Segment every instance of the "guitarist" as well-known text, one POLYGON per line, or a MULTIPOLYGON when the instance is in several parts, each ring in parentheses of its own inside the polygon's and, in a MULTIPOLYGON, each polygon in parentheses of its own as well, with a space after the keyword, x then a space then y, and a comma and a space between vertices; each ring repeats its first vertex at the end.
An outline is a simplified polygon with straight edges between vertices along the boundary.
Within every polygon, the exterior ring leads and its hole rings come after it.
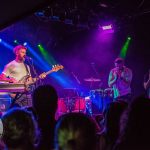
MULTIPOLYGON (((25 62, 26 55, 27 49, 26 47, 22 45, 17 45, 19 46, 14 47, 13 51, 15 55, 15 59, 6 65, 1 75, 0 74, 0 79, 1 81, 5 81, 11 83, 17 83, 21 81, 21 83, 26 82, 21 80, 26 76, 29 76, 28 80, 29 82, 32 81, 31 72, 30 73, 30 68, 25 62)), ((24 94, 18 99, 16 99, 16 103, 21 106, 28 106, 28 101, 26 96, 28 95, 24 94)), ((40 78, 44 78, 47 76, 43 73, 40 77, 40 78)))

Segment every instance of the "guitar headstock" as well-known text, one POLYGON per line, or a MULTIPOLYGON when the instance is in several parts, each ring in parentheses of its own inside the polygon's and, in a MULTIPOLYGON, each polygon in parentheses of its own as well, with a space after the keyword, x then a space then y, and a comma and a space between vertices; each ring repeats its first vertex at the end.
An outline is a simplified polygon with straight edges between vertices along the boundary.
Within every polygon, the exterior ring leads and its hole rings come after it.
POLYGON ((60 65, 56 64, 58 65, 53 65, 52 67, 52 71, 56 72, 64 68, 64 66, 60 65))

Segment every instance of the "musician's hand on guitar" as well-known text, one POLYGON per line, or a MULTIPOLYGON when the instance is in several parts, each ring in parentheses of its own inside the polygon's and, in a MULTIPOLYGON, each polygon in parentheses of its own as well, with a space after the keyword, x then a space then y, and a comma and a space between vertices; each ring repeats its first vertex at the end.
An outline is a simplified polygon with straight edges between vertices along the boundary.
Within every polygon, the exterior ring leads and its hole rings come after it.
POLYGON ((39 76, 40 79, 44 79, 46 77, 46 73, 45 72, 43 73, 39 76))

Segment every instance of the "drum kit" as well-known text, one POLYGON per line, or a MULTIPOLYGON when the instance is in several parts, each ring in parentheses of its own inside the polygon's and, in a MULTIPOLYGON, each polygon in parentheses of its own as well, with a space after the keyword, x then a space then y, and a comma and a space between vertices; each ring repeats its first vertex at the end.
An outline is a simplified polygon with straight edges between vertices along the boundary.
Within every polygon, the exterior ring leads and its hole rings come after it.
POLYGON ((66 88, 64 89, 63 90, 64 96, 63 98, 59 98, 58 103, 58 111, 59 115, 58 113, 59 116, 66 113, 75 112, 81 112, 85 113, 86 108, 85 101, 83 97, 79 96, 79 93, 77 89, 75 88, 66 88))
MULTIPOLYGON (((104 89, 101 88, 93 89, 90 90, 88 96, 84 97, 81 97, 77 89, 75 88, 67 88, 63 90, 64 96, 64 98, 59 98, 58 103, 58 112, 62 114, 72 112, 79 112, 88 113, 92 115, 92 114, 101 113, 103 112, 107 104, 111 102, 113 98, 113 92, 112 88, 108 88, 104 89)), ((93 83, 98 83, 102 81, 100 79, 91 77, 92 78, 86 78, 83 80, 91 84, 90 88, 91 87, 93 83)))

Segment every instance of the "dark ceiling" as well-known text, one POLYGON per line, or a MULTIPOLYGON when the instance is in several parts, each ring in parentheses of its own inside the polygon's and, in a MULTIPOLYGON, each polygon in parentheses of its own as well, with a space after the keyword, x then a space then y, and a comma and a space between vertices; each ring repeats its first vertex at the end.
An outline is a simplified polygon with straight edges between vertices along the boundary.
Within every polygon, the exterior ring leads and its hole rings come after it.
MULTIPOLYGON (((106 20, 110 19, 118 23, 123 23, 125 22, 126 24, 142 16, 148 18, 150 15, 149 16, 150 8, 150 1, 148 0, 94 0, 44 0, 40 0, 36 1, 30 0, 23 1, 15 0, 16 1, 7 0, 3 1, 1 0, 0 4, 0 29, 10 25, 10 24, 15 22, 20 19, 37 11, 40 12, 44 13, 45 18, 46 17, 50 17, 50 19, 53 19, 53 15, 58 17, 62 20, 67 18, 72 20, 74 24, 83 24, 88 23, 88 25, 92 26, 96 26, 99 21, 106 19, 106 20)), ((40 15, 39 13, 36 14, 40 15)))

